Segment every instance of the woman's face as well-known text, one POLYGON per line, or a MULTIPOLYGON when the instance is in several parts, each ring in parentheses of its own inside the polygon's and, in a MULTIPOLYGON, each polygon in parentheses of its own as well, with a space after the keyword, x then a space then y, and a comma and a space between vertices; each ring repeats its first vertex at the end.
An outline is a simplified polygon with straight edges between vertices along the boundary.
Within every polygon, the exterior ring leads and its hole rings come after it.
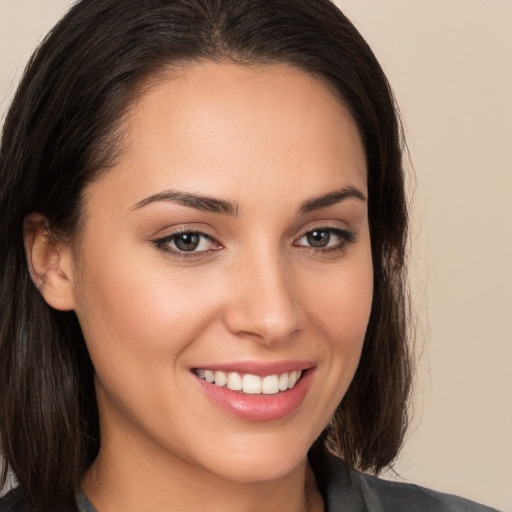
POLYGON ((117 165, 85 190, 85 223, 77 246, 72 249, 75 307, 97 375, 96 384, 102 431, 102 452, 132 454, 142 468, 145 462, 188 465, 234 481, 258 481, 279 478, 300 465, 312 443, 323 430, 348 387, 358 364, 372 301, 372 267, 367 212, 366 162, 358 129, 344 107, 321 80, 289 66, 240 67, 231 63, 187 65, 180 74, 154 85, 133 107, 124 127, 125 150, 117 165))

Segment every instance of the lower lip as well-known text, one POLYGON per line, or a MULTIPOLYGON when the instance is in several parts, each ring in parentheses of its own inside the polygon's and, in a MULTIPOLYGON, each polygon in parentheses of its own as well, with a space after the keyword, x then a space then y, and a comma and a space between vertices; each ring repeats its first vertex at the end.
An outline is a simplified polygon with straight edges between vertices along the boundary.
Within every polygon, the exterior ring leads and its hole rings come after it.
POLYGON ((200 378, 193 374, 196 380, 206 395, 219 407, 230 415, 243 419, 251 421, 266 421, 279 419, 291 413, 300 406, 306 395, 314 370, 315 369, 309 369, 304 371, 301 378, 294 387, 289 390, 270 395, 258 394, 245 394, 231 390, 226 387, 219 387, 200 378))

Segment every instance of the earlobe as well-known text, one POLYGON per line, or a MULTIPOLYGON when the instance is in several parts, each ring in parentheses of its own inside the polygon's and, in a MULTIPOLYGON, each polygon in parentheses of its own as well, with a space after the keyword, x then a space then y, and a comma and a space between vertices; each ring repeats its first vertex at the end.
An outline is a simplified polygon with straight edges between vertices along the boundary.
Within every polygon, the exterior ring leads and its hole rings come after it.
POLYGON ((33 281, 47 303, 55 309, 64 311, 73 310, 75 306, 72 273, 72 260, 70 247, 54 237, 49 228, 47 219, 41 214, 34 213, 27 216, 24 223, 24 240, 28 266, 33 281))

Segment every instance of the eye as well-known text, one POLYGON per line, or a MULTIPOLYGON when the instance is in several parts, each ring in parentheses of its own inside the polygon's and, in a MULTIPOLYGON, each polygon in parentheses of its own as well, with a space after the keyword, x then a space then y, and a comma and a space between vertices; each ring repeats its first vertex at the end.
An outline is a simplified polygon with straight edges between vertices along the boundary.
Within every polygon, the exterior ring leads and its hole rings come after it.
POLYGON ((335 227, 322 227, 320 228, 316 228, 307 232, 297 241, 295 245, 311 248, 317 250, 322 250, 343 249, 347 243, 353 243, 355 239, 355 234, 351 231, 335 227))
POLYGON ((213 238, 206 234, 201 232, 191 231, 180 231, 154 241, 155 245, 162 250, 177 253, 195 253, 204 252, 220 248, 219 244, 214 241, 213 238))

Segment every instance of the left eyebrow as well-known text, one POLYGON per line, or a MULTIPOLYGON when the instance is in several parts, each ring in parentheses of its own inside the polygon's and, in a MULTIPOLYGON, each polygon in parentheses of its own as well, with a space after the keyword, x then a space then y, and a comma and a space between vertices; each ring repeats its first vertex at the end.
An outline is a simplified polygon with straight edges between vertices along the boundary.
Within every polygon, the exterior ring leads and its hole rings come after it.
POLYGON ((133 206, 131 210, 139 209, 156 202, 171 202, 203 211, 233 216, 237 216, 238 212, 238 204, 232 203, 219 199, 208 196, 173 190, 163 192, 153 195, 142 200, 133 206))
POLYGON ((318 197, 307 200, 302 203, 298 211, 299 214, 305 214, 315 210, 328 207, 350 198, 354 198, 366 202, 366 196, 358 189, 352 186, 348 186, 341 189, 327 193, 318 197))

